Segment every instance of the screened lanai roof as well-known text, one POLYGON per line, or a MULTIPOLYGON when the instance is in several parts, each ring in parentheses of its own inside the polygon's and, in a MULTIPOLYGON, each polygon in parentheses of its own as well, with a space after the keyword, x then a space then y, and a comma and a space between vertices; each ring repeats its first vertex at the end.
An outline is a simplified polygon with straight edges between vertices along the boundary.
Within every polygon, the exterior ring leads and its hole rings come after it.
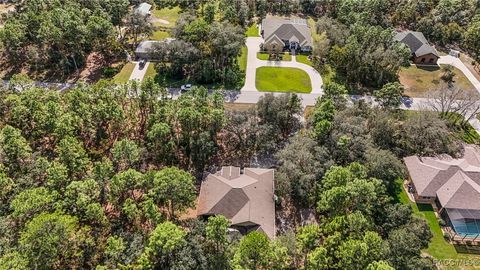
POLYGON ((455 231, 457 233, 463 236, 468 236, 475 237, 480 235, 480 210, 456 209, 446 208, 447 213, 450 220, 451 225, 455 231))

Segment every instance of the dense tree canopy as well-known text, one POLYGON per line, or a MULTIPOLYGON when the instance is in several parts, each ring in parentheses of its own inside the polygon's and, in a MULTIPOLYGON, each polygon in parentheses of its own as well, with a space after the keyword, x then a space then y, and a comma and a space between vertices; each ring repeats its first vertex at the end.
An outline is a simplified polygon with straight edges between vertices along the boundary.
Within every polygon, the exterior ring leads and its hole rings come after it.
POLYGON ((10 61, 26 62, 37 68, 45 68, 52 65, 58 68, 65 73, 76 70, 83 65, 86 55, 92 51, 99 51, 107 53, 111 53, 115 51, 117 41, 114 26, 121 24, 122 19, 128 12, 128 1, 119 0, 111 1, 93 1, 81 2, 68 0, 56 1, 47 1, 33 0, 31 1, 22 1, 17 4, 17 11, 6 20, 5 26, 0 32, 0 40, 3 44, 10 61))
MULTIPOLYGON (((7 86, 0 89, 0 269, 172 269, 176 270, 211 269, 279 270, 296 269, 434 269, 433 260, 420 255, 433 236, 425 220, 413 216, 410 206, 397 203, 398 183, 407 176, 401 158, 408 155, 457 154, 461 149, 460 136, 449 124, 449 119, 430 112, 405 112, 398 109, 404 88, 396 82, 399 69, 408 63, 409 50, 393 41, 393 29, 400 26, 420 30, 440 45, 458 43, 478 57, 479 21, 474 1, 396 1, 344 0, 322 1, 233 0, 203 1, 152 1, 159 7, 181 7, 182 14, 171 32, 177 40, 157 45, 153 53, 159 60, 159 77, 120 85, 105 80, 92 85, 80 83, 64 92, 38 87, 25 75, 15 75, 7 86), (304 114, 299 95, 265 95, 247 110, 225 109, 223 93, 197 86, 173 100, 157 82, 164 84, 171 78, 236 87, 243 77, 237 58, 245 42, 244 31, 248 24, 268 13, 287 15, 301 13, 317 17, 313 65, 329 75, 324 88, 325 94, 304 114), (230 220, 220 215, 200 219, 191 216, 204 175, 226 165, 275 168, 276 238, 271 240, 259 230, 242 235, 230 227, 230 220), (373 92, 379 106, 371 106, 361 101, 350 104, 345 97, 352 90, 373 92)), ((111 56, 137 43, 152 30, 150 20, 131 14, 132 7, 142 1, 114 0, 99 1, 33 0, 19 2, 16 11, 6 16, 0 39, 11 60, 53 66, 65 73, 78 69, 92 51, 111 56)))

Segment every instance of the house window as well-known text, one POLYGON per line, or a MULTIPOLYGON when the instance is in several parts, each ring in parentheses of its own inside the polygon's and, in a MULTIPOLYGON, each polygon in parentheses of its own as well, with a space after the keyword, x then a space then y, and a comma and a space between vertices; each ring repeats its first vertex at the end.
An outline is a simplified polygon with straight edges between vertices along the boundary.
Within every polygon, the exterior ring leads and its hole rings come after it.
POLYGON ((431 58, 429 59, 429 63, 433 63, 433 60, 435 59, 431 58))
POLYGON ((425 62, 425 58, 422 58, 421 61, 423 64, 425 62))

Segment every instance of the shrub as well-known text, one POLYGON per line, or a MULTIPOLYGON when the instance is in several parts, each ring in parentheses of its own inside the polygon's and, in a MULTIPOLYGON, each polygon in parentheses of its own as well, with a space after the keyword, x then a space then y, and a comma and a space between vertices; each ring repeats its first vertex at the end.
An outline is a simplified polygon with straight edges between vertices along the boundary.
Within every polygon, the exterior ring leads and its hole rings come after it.
POLYGON ((445 227, 446 225, 446 223, 443 219, 439 218, 438 217, 438 222, 441 227, 445 227))
POLYGON ((105 67, 103 70, 103 75, 106 77, 110 78, 117 74, 118 73, 120 69, 117 67, 105 67))

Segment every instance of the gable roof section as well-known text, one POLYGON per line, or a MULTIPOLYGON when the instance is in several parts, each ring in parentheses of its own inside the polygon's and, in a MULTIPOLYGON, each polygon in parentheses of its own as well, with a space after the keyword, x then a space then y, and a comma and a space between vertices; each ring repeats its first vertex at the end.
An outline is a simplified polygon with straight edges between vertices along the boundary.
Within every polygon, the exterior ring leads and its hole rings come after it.
POLYGON ((136 54, 141 53, 151 53, 153 49, 154 50, 157 45, 158 44, 169 43, 175 40, 174 38, 166 38, 162 40, 149 40, 141 41, 135 50, 135 52, 136 54))
POLYGON ((309 27, 305 19, 292 18, 288 19, 281 18, 277 17, 266 17, 262 22, 263 35, 266 43, 270 43, 273 39, 274 36, 276 40, 284 40, 297 41, 302 46, 312 46, 313 42, 312 41, 311 32, 309 27))
POLYGON ((405 163, 409 172, 411 180, 413 181, 417 193, 421 196, 437 197, 443 207, 448 208, 469 209, 480 210, 480 151, 476 146, 468 145, 465 148, 464 157, 459 159, 454 159, 448 156, 440 158, 425 157, 421 158, 414 156, 404 158, 405 163))
POLYGON ((257 224, 268 237, 274 238, 275 234, 275 212, 273 196, 273 187, 274 171, 270 169, 245 168, 243 175, 238 167, 223 167, 220 171, 215 174, 208 175, 206 180, 202 183, 197 211, 197 215, 215 215, 219 214, 223 215, 231 221, 232 225, 237 225, 242 226, 246 224, 253 225, 257 224))
POLYGON ((145 16, 150 14, 150 11, 152 7, 152 5, 144 2, 144 3, 139 4, 137 8, 135 9, 135 13, 145 16))
POLYGON ((403 31, 405 32, 400 32, 395 35, 394 39, 398 41, 407 45, 413 54, 417 57, 424 56, 422 55, 432 54, 439 57, 438 53, 428 42, 424 35, 420 32, 408 31, 403 31))
POLYGON ((463 172, 459 171, 444 185, 437 191, 437 196, 441 204, 444 208, 463 209, 476 210, 480 209, 480 186, 472 180, 466 175, 463 172))

